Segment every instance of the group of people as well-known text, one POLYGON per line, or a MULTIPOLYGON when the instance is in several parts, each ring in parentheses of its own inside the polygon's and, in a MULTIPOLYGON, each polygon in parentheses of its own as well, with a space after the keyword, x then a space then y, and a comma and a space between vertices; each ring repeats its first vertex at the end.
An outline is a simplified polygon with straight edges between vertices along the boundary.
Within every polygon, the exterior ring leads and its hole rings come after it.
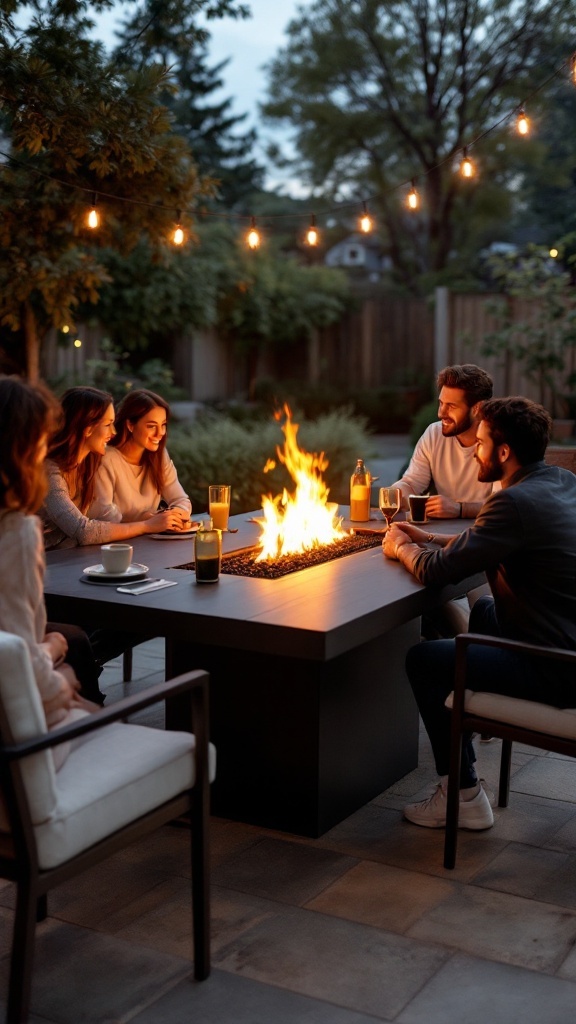
MULTIPOLYGON (((445 368, 438 376, 438 421, 426 429, 402 478, 397 483, 406 505, 409 494, 431 492, 426 504, 427 519, 472 518, 473 525, 451 537, 406 522, 391 525, 384 540, 384 556, 397 560, 424 584, 443 587, 484 571, 490 586, 451 606, 436 624, 435 639, 423 641, 409 652, 406 669, 434 752, 439 781, 431 798, 405 807, 405 818, 421 826, 440 827, 445 824, 451 714, 444 704, 453 686, 456 633, 467 629, 576 651, 576 475, 544 462, 552 421, 543 407, 522 397, 492 399, 492 379, 482 368, 467 364, 445 368)), ((144 389, 128 393, 116 412, 110 395, 89 387, 69 389, 59 402, 42 386, 34 387, 13 376, 0 379, 0 430, 4 439, 0 456, 0 629, 20 635, 27 643, 49 727, 96 709, 104 700, 97 683, 103 661, 143 637, 120 636, 115 652, 96 629, 89 637, 76 626, 47 623, 43 596, 44 548, 123 541, 143 533, 190 528, 191 502, 183 490, 165 446, 169 407, 162 398, 144 389)), ((507 651, 471 645, 468 654, 469 686, 568 708, 576 705, 575 669, 563 664, 535 662, 507 651)), ((462 754, 460 826, 481 830, 493 824, 492 808, 476 775, 473 744, 468 738, 462 754)), ((57 747, 56 766, 65 754, 57 747)))
MULTIPOLYGON (((421 826, 437 828, 445 825, 450 741, 450 713, 445 703, 454 685, 456 631, 486 634, 576 651, 576 475, 543 461, 551 430, 551 418, 543 407, 523 397, 492 398, 492 381, 487 373, 471 364, 448 367, 439 374, 439 422, 429 426, 418 443, 405 474, 396 484, 405 496, 435 490, 426 503, 427 519, 473 518, 471 527, 453 536, 433 533, 408 522, 393 524, 384 540, 384 556, 397 560, 422 583, 432 586, 454 584, 483 571, 489 582, 489 592, 468 594, 471 609, 451 608, 442 617, 437 638, 420 643, 409 651, 406 669, 433 751, 439 780, 430 798, 404 807, 405 818, 421 826)), ((468 649, 467 680, 470 688, 538 701, 561 708, 576 707, 576 673, 573 666, 472 644, 468 649)), ((475 771, 475 752, 470 736, 464 744, 461 763, 459 826, 477 831, 493 825, 492 807, 475 771)))
MULTIPOLYGON (((0 430, 3 440, 0 458, 0 629, 20 636, 26 641, 49 728, 97 709, 105 700, 97 682, 104 662, 145 637, 95 628, 89 634, 72 624, 47 623, 43 589, 46 549, 121 541, 146 533, 190 529, 191 502, 181 486, 165 445, 170 406, 159 396, 147 390, 129 391, 116 412, 111 395, 89 386, 68 389, 59 402, 43 385, 33 386, 14 376, 0 379, 0 430)), ((56 768, 64 761, 66 749, 55 747, 56 768)))

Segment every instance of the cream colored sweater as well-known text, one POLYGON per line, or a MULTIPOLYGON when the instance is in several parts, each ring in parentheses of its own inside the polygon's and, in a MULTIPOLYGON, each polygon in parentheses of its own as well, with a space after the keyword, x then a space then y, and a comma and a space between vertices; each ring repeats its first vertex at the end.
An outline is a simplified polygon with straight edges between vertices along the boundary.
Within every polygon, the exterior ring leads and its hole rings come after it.
POLYGON ((117 448, 108 447, 98 470, 95 483, 95 498, 88 512, 89 518, 104 520, 111 522, 133 522, 141 520, 156 512, 161 498, 170 507, 180 507, 190 513, 192 507, 191 502, 179 482, 176 469, 166 450, 163 452, 164 486, 160 494, 149 475, 145 475, 143 467, 133 465, 126 460, 117 448))
MULTIPOLYGON (((43 642, 46 626, 46 615, 43 591, 45 560, 40 520, 35 515, 26 515, 22 512, 1 510, 0 515, 0 627, 3 631, 20 636, 28 646, 35 678, 43 702, 53 699, 65 685, 64 677, 53 668, 52 659, 43 642)), ((49 728, 62 723, 69 717, 65 709, 50 712, 46 719, 49 728)))

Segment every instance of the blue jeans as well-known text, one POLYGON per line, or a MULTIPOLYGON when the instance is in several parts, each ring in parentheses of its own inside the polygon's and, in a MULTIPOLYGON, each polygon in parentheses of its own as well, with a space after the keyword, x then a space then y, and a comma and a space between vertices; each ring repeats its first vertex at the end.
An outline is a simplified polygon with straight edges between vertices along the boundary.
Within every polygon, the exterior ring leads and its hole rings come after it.
MULTIPOLYGON (((556 665, 548 677, 542 660, 522 657, 512 652, 472 645, 468 648, 467 663, 467 688, 547 703, 559 707, 576 707, 576 695, 573 683, 556 671, 556 665)), ((408 651, 406 669, 432 748, 438 774, 442 776, 448 775, 450 744, 450 711, 445 706, 445 700, 453 688, 455 667, 455 640, 440 640, 420 643, 408 651)), ((469 632, 497 636, 501 635, 496 618, 493 598, 483 597, 478 600, 471 610, 469 632)), ((468 734, 463 739, 460 784, 461 788, 471 787, 478 781, 474 766, 475 754, 471 738, 468 734)))

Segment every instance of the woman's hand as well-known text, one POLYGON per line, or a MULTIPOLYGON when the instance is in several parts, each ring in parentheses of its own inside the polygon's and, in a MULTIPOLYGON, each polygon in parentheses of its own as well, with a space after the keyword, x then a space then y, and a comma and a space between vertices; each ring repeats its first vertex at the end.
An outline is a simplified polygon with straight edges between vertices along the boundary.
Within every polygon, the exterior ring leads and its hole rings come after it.
POLYGON ((46 648, 51 659, 54 667, 58 666, 63 662, 68 650, 68 643, 64 635, 59 632, 55 631, 46 633, 44 639, 42 646, 46 648))
POLYGON ((183 509, 179 508, 170 508, 154 514, 145 523, 145 533, 152 533, 164 532, 166 530, 170 530, 182 532, 189 528, 189 514, 185 513, 183 509))

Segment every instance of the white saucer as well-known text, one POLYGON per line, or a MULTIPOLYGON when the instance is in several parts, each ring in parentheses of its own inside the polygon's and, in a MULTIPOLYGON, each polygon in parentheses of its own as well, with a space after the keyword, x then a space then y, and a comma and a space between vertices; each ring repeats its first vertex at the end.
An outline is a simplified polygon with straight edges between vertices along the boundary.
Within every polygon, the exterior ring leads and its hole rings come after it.
POLYGON ((114 580, 133 579, 135 580, 146 575, 148 568, 146 565, 138 563, 132 563, 125 572, 119 573, 110 573, 105 571, 102 564, 98 564, 87 567, 83 571, 87 577, 93 579, 114 580))

